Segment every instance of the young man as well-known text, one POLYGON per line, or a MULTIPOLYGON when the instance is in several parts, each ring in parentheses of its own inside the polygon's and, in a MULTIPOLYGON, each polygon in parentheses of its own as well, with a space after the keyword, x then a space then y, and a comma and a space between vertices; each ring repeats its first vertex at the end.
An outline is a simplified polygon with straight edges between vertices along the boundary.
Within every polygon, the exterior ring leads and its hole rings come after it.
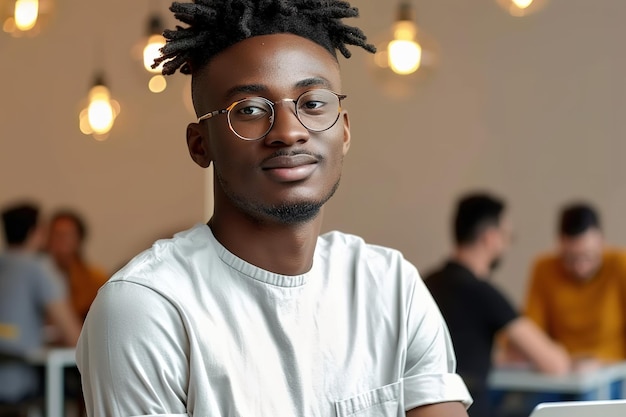
POLYGON ((491 367, 492 349, 496 337, 502 335, 528 360, 541 371, 558 374, 566 372, 569 367, 569 358, 563 349, 552 342, 529 320, 519 315, 511 304, 488 280, 493 269, 498 265, 508 246, 512 228, 505 214, 505 205, 499 198, 483 193, 473 193, 464 196, 459 200, 454 219, 454 235, 456 247, 451 259, 441 268, 426 277, 426 284, 436 301, 448 325, 458 360, 458 371, 468 386, 475 403, 469 409, 470 417, 488 417, 493 414, 488 394, 487 377, 491 367))
MULTIPOLYGON (((58 329, 61 343, 71 346, 75 346, 80 330, 80 325, 70 308, 60 277, 56 276, 51 264, 45 262, 37 256, 42 247, 45 237, 40 221, 38 207, 30 203, 18 203, 5 208, 2 212, 2 220, 7 249, 4 253, 0 254, 0 352, 8 354, 22 356, 42 348, 44 344, 43 335, 44 325, 47 319, 58 329)), ((15 363, 0 365, 0 403, 17 402, 37 394, 40 384, 38 373, 32 366, 15 363)))
POLYGON ((343 161, 350 144, 349 118, 342 106, 341 83, 335 49, 347 56, 346 43, 372 49, 359 29, 344 25, 340 19, 358 15, 345 1, 217 1, 199 0, 171 6, 177 17, 189 26, 165 33, 169 41, 163 49, 166 75, 179 69, 192 75, 192 95, 199 122, 187 126, 187 142, 191 158, 204 169, 214 165, 214 213, 209 222, 158 243, 131 261, 101 289, 91 309, 82 334, 77 357, 90 416, 162 415, 304 417, 365 416, 466 417, 465 407, 472 402, 460 377, 454 373, 455 359, 444 321, 415 269, 396 251, 367 244, 357 237, 334 232, 319 237, 323 206, 338 187, 343 161))
POLYGON ((566 206, 561 211, 559 225, 559 244, 557 253, 541 256, 534 265, 526 302, 526 314, 557 341, 561 343, 581 366, 626 360, 626 255, 624 251, 606 248, 597 212, 590 205, 577 203, 566 206))

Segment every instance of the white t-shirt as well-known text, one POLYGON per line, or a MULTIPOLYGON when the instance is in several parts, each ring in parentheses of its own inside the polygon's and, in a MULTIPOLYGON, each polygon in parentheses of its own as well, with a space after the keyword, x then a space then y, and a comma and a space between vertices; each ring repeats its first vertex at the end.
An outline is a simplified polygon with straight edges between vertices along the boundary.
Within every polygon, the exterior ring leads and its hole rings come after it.
POLYGON ((367 244, 360 238, 336 232, 319 237, 311 270, 303 275, 285 276, 265 271, 235 256, 217 242, 207 225, 198 225, 167 240, 162 240, 132 260, 101 288, 85 322, 76 357, 82 375, 85 400, 90 417, 153 415, 224 417, 261 417, 402 416, 416 406, 445 401, 463 401, 467 407, 472 401, 461 379, 455 372, 455 359, 448 331, 435 304, 414 267, 396 251, 367 244))

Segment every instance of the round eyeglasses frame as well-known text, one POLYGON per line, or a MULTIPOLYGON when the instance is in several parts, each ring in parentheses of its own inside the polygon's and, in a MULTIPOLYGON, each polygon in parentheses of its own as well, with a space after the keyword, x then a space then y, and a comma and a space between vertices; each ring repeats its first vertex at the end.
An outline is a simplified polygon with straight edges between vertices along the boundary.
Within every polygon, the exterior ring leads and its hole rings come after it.
POLYGON ((264 97, 248 97, 234 102, 224 109, 213 111, 200 116, 197 120, 198 123, 209 119, 221 114, 227 114, 228 124, 231 131, 239 138, 243 140, 250 141, 258 140, 266 136, 271 130, 274 124, 275 118, 275 107, 278 103, 285 102, 290 102, 294 104, 294 113, 299 122, 309 131, 314 132, 323 132, 333 127, 338 120, 341 113, 341 101, 347 97, 347 95, 339 94, 333 91, 325 89, 312 89, 304 92, 295 99, 287 98, 281 99, 274 102, 264 97), (298 111, 298 103, 303 96, 315 91, 319 91, 331 93, 337 97, 338 101, 337 114, 335 119, 329 126, 322 129, 315 129, 311 128, 304 123, 298 111), (260 100, 268 104, 271 110, 269 117, 269 125, 265 132, 259 136, 254 138, 250 138, 243 136, 236 131, 233 126, 231 120, 231 110, 241 103, 250 100, 260 100))

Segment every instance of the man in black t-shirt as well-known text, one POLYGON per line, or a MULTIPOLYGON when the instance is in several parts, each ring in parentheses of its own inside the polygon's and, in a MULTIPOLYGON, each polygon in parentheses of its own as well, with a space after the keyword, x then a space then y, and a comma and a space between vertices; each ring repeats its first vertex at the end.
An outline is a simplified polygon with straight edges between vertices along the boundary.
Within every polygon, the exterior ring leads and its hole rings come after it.
POLYGON ((514 347, 519 351, 538 369, 544 372, 556 374, 567 372, 570 365, 569 357, 563 348, 555 344, 537 327, 528 319, 519 315, 506 297, 487 281, 492 271, 499 263, 508 246, 511 234, 511 225, 504 213, 505 205, 500 199, 487 194, 474 193, 463 197, 459 200, 454 220, 455 251, 449 260, 439 269, 427 275, 425 281, 438 305, 449 328, 457 358, 457 371, 464 379, 474 399, 474 403, 468 410, 470 417, 491 417, 491 407, 488 395, 487 378, 491 364, 492 348, 495 336, 503 333, 514 347))

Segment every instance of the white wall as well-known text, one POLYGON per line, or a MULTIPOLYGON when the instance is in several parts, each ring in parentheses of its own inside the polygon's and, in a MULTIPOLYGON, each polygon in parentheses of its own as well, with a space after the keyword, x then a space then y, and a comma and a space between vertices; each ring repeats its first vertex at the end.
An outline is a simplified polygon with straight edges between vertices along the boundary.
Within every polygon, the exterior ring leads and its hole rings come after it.
MULTIPOLYGON (((626 222, 621 219, 626 207, 626 187, 621 180, 626 170, 620 160, 626 153, 624 116, 626 108, 624 51, 626 3, 620 0, 551 0, 540 13, 521 19, 508 16, 491 0, 415 0, 419 24, 440 44, 441 64, 437 71, 416 85, 413 97, 401 100, 388 97, 368 70, 370 57, 353 47, 354 57, 341 62, 353 137, 340 189, 326 211, 326 229, 340 229, 362 235, 369 241, 398 248, 423 271, 435 265, 449 252, 449 220, 452 203, 460 192, 476 188, 496 191, 508 200, 519 237, 496 279, 516 303, 521 300, 530 261, 537 252, 551 248, 557 207, 571 198, 589 198, 601 209, 609 239, 619 245, 626 241, 626 222)), ((154 96, 142 87, 146 79, 129 52, 143 33, 150 2, 113 0, 107 2, 60 0, 56 19, 40 38, 29 39, 0 38, 0 204, 24 195, 39 199, 47 209, 69 204, 84 212, 92 226, 89 256, 112 269, 157 237, 206 219, 205 174, 188 158, 183 133, 192 116, 182 103, 185 77, 177 74, 164 94, 154 96), (94 46, 99 43, 104 52, 103 63, 115 98, 122 103, 122 112, 108 142, 99 143, 79 133, 76 118, 95 69, 94 46)), ((354 22, 374 40, 391 25, 396 2, 373 0, 353 0, 363 16, 354 22)))

